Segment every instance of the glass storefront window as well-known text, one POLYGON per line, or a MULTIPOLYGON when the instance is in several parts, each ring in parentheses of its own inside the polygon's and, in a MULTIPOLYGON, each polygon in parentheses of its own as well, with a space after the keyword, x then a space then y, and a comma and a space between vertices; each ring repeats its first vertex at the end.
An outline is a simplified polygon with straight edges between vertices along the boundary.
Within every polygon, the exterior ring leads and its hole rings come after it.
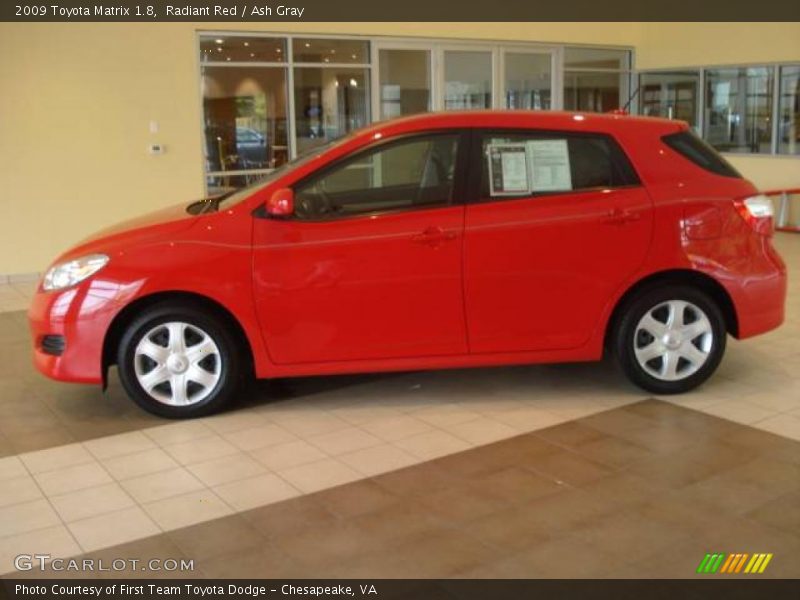
POLYGON ((710 69, 706 71, 706 84, 704 134, 706 140, 718 150, 725 152, 769 153, 771 149, 772 127, 771 117, 772 108, 773 70, 765 67, 710 69))
POLYGON ((370 62, 369 47, 369 42, 358 40, 326 39, 321 38, 295 38, 292 44, 294 61, 302 63, 317 63, 356 64, 366 64, 370 62))
POLYGON ((780 67, 780 94, 778 130, 778 152, 782 154, 789 154, 800 155, 800 65, 780 67))
POLYGON ((369 123, 369 71, 365 69, 334 67, 327 68, 297 67, 294 72, 295 119, 297 146, 296 151, 298 155, 369 123))
POLYGON ((379 53, 380 99, 380 119, 386 119, 429 111, 431 107, 431 54, 429 50, 398 49, 381 49, 379 53))
POLYGON ((202 66, 202 82, 204 117, 204 141, 207 172, 235 171, 274 168, 288 160, 287 128, 287 100, 286 69, 278 67, 264 67, 256 68, 240 67, 202 66))
POLYGON ((200 37, 200 58, 202 63, 249 62, 286 62, 286 41, 282 38, 211 35, 200 37))
POLYGON ((564 72, 564 110, 595 112, 606 112, 623 107, 627 100, 622 101, 622 85, 625 74, 610 72, 564 72))
POLYGON ((698 126, 698 115, 700 91, 700 71, 676 71, 674 72, 661 72, 641 73, 639 81, 639 100, 640 114, 647 116, 684 120, 694 127, 698 126))
POLYGON ((627 70, 629 67, 629 52, 625 50, 621 50, 597 48, 589 48, 569 47, 564 50, 564 64, 566 69, 574 69, 578 70, 593 69, 627 70))
POLYGON ((457 51, 449 50, 444 53, 444 74, 445 78, 444 105, 445 110, 474 109, 487 109, 492 107, 492 52, 480 51, 457 51))
POLYGON ((546 110, 551 108, 551 97, 552 63, 550 54, 507 52, 504 56, 504 70, 506 101, 506 108, 515 109, 529 109, 546 110))

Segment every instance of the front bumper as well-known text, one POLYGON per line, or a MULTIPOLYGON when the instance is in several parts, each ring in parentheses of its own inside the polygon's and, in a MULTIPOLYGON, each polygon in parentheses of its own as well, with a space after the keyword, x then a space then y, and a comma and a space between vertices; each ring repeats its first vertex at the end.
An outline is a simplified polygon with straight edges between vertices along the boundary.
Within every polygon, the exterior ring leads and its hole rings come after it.
POLYGON ((106 334, 120 307, 118 286, 114 286, 103 280, 92 279, 76 286, 62 291, 50 292, 37 291, 28 312, 29 325, 33 340, 33 362, 35 367, 46 376, 56 380, 85 383, 103 383, 103 347, 106 334), (54 352, 48 343, 47 336, 62 336, 63 348, 60 354, 54 352))

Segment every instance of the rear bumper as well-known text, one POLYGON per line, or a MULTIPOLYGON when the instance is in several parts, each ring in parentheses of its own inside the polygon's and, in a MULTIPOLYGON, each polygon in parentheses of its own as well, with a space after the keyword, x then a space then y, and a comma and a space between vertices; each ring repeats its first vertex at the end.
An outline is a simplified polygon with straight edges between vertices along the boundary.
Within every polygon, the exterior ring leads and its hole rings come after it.
POLYGON ((738 324, 738 339, 744 339, 770 331, 778 327, 784 322, 788 280, 785 263, 773 248, 770 242, 766 240, 764 253, 750 262, 751 266, 747 273, 740 275, 737 285, 728 287, 736 309, 738 324))
POLYGON ((36 292, 28 312, 28 318, 33 344, 33 363, 36 369, 49 378, 64 381, 86 383, 102 383, 103 345, 107 330, 117 310, 117 304, 97 282, 90 281, 73 288, 59 292, 36 292), (45 341, 46 336, 62 336, 63 348, 59 354, 45 341))

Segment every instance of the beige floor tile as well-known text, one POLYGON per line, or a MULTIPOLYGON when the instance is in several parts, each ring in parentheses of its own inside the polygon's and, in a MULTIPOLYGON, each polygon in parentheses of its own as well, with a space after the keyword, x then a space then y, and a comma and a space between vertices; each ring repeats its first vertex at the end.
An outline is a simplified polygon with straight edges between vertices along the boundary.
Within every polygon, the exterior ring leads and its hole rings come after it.
POLYGON ((69 529, 84 551, 89 552, 117 545, 152 536, 160 533, 160 529, 146 513, 139 507, 132 507, 122 510, 74 522, 67 525, 69 529))
POLYGON ((242 451, 251 451, 291 441, 298 440, 297 436, 287 431, 278 425, 269 423, 257 427, 253 427, 222 435, 222 437, 242 451))
POLYGON ((360 428, 352 427, 310 437, 308 440, 311 444, 317 447, 327 454, 334 456, 381 444, 381 440, 360 428))
POLYGON ((525 432, 534 431, 562 423, 570 419, 561 415, 536 407, 529 407, 521 409, 504 412, 494 417, 498 421, 510 426, 520 432, 525 432))
MULTIPOLYGON (((6 480, 0 483, 0 507, 2 507, 29 501, 43 497, 42 493, 39 487, 32 477, 26 474, 21 477, 6 480)), ((0 532, 2 532, 2 523, 0 523, 0 532)))
POLYGON ((176 468, 171 470, 148 474, 121 482, 122 486, 135 500, 141 504, 175 496, 202 489, 205 485, 184 468, 176 468))
POLYGON ((344 420, 353 425, 362 426, 368 423, 371 424, 376 421, 398 417, 402 415, 400 411, 393 407, 377 405, 371 401, 367 401, 361 404, 350 401, 347 405, 329 411, 335 416, 344 420))
POLYGON ((326 458, 315 462, 279 471, 279 475, 295 487, 305 493, 309 493, 351 482, 363 478, 361 474, 345 464, 333 458, 326 458))
POLYGON ((61 523, 59 518, 47 500, 43 499, 39 499, 31 501, 0 508, 0 523, 2 527, 0 531, 0 537, 8 536, 53 526, 61 523))
POLYGON ((265 425, 269 422, 263 415, 251 410, 237 410, 237 411, 215 415, 202 420, 204 424, 219 434, 225 434, 265 425))
POLYGON ((123 480, 177 468, 179 464, 163 450, 159 448, 105 460, 101 463, 116 480, 123 480))
POLYGON ((188 466, 188 470, 209 487, 255 476, 266 472, 265 467, 249 456, 241 453, 236 454, 188 466))
POLYGON ((149 503, 143 505, 144 511, 164 530, 172 530, 222 517, 233 513, 232 508, 210 490, 205 489, 149 503))
POLYGON ((182 465, 187 465, 194 464, 229 455, 236 454, 240 450, 216 434, 209 437, 205 437, 176 444, 164 446, 164 450, 182 465))
MULTIPOLYGON (((67 558, 81 554, 82 550, 78 545, 72 535, 64 525, 58 525, 38 530, 0 538, 0 574, 9 573, 19 573, 16 569, 15 558, 24 552, 47 554, 55 558, 67 558)), ((23 573, 31 573, 27 569, 20 572, 23 573)), ((34 564, 38 568, 38 561, 34 564)), ((24 569, 26 565, 20 564, 24 569)))
POLYGON ((34 475, 36 480, 46 495, 50 496, 96 486, 112 482, 112 478, 98 462, 93 462, 64 468, 56 471, 50 471, 34 475))
POLYGON ((409 453, 423 460, 428 460, 471 448, 472 444, 456 437, 451 434, 441 430, 435 430, 396 441, 395 445, 409 453))
POLYGON ((90 488, 55 496, 49 498, 53 506, 64 522, 72 522, 127 508, 135 505, 133 499, 116 483, 109 483, 101 486, 90 488))
POLYGON ((250 453, 252 457, 269 469, 274 470, 278 470, 288 468, 318 460, 327 457, 322 451, 306 442, 302 440, 299 440, 259 449, 250 453))
POLYGON ((162 446, 186 442, 214 435, 215 432, 205 424, 199 421, 185 421, 183 422, 177 422, 142 430, 143 433, 158 444, 162 446))
POLYGON ((391 444, 381 444, 381 445, 360 450, 339 456, 336 458, 366 476, 373 476, 402 468, 408 466, 419 463, 420 459, 391 444))
POLYGON ((489 418, 482 417, 474 420, 445 426, 441 428, 453 435, 474 445, 481 445, 512 437, 518 435, 518 431, 509 425, 489 418))
POLYGON ((300 438, 305 438, 310 436, 322 434, 346 428, 350 426, 346 421, 330 414, 318 412, 307 411, 273 417, 272 420, 300 438))
POLYGON ((228 483, 214 487, 213 490, 229 505, 238 511, 242 511, 288 499, 300 495, 300 491, 275 474, 268 473, 228 483))
POLYGON ((29 474, 21 460, 16 456, 8 456, 10 457, 0 458, 0 482, 10 479, 18 478, 29 474))
POLYGON ((156 448, 155 442, 140 432, 136 431, 109 436, 88 441, 83 444, 97 459, 103 460, 144 451, 156 448))
POLYGON ((455 404, 448 404, 426 408, 413 413, 414 417, 435 427, 443 427, 473 420, 480 417, 480 414, 466 409, 461 405, 455 404))
POLYGON ((431 431, 434 429, 431 425, 414 417, 403 414, 398 414, 394 416, 384 417, 367 422, 361 427, 366 431, 386 442, 392 442, 415 435, 431 431))
POLYGON ((777 416, 771 417, 762 421, 755 423, 754 426, 760 429, 795 440, 800 441, 800 416, 795 416, 787 414, 783 414, 777 416))
POLYGON ((752 424, 765 419, 775 416, 775 412, 744 400, 731 400, 704 408, 703 412, 742 424, 752 424))
POLYGON ((787 393, 785 389, 783 394, 774 392, 754 394, 746 397, 746 401, 761 407, 778 413, 796 411, 800 411, 800 390, 796 390, 795 393, 787 393))
POLYGON ((27 468, 34 474, 57 470, 77 465, 95 462, 93 457, 81 444, 76 443, 23 454, 19 456, 27 468))

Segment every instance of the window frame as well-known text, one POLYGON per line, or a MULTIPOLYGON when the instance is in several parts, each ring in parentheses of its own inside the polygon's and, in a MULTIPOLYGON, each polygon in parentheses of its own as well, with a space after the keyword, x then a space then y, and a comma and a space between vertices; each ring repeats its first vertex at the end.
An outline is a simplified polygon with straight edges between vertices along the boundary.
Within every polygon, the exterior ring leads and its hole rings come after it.
POLYGON ((472 130, 471 153, 471 161, 469 171, 469 190, 468 203, 479 204, 519 200, 527 200, 545 197, 584 194, 606 189, 614 190, 639 188, 644 186, 635 165, 613 134, 606 132, 590 132, 550 129, 512 128, 476 128, 472 130), (517 135, 540 136, 556 138, 560 136, 578 138, 600 138, 608 141, 611 152, 611 160, 619 164, 621 159, 623 171, 628 170, 631 177, 635 179, 634 183, 615 186, 598 186, 568 190, 546 191, 511 195, 483 197, 483 143, 488 136, 505 136, 517 135))
POLYGON ((446 128, 411 132, 381 139, 337 158, 311 173, 292 183, 290 187, 296 196, 299 187, 322 178, 342 165, 378 151, 384 147, 388 148, 418 139, 449 135, 457 138, 457 145, 452 190, 449 202, 433 205, 412 206, 360 212, 356 214, 336 215, 327 215, 316 218, 299 218, 294 214, 284 217, 270 217, 301 223, 320 223, 376 217, 402 213, 444 209, 465 204, 468 171, 467 167, 471 154, 471 137, 469 129, 459 128, 446 128))

